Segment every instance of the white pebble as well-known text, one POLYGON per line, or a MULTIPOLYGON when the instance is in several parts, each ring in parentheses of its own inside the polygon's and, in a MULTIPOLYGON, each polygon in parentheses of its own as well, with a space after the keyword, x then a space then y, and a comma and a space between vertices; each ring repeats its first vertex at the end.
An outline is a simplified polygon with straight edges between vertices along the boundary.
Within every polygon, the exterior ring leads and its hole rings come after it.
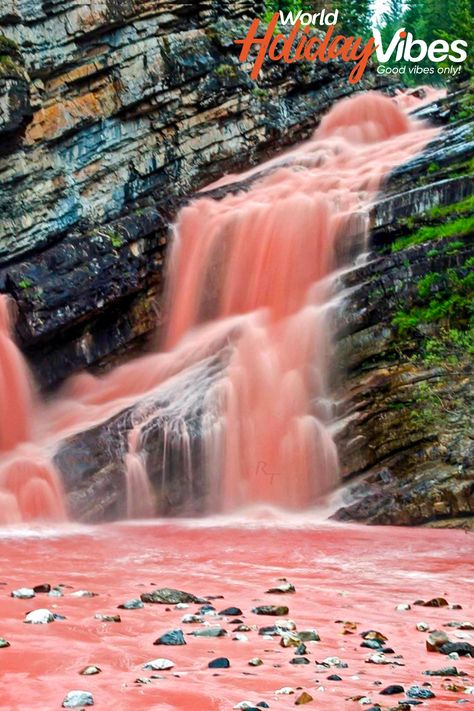
POLYGON ((16 590, 12 591, 11 596, 15 598, 22 599, 30 599, 34 597, 35 597, 35 593, 33 589, 27 588, 21 588, 16 590))
POLYGON ((275 691, 275 694, 280 695, 290 695, 295 693, 294 689, 293 689, 290 687, 282 687, 282 688, 275 691))
POLYGON ((54 615, 50 610, 46 609, 38 609, 28 613, 25 617, 24 623, 31 624, 48 624, 54 622, 54 615))
POLYGON ((64 699, 62 706, 66 708, 75 708, 94 705, 93 695, 90 692, 78 690, 69 691, 64 699))
POLYGON ((158 671, 163 670, 167 670, 172 668, 176 665, 170 660, 162 658, 159 658, 154 660, 148 661, 143 667, 144 670, 158 671))

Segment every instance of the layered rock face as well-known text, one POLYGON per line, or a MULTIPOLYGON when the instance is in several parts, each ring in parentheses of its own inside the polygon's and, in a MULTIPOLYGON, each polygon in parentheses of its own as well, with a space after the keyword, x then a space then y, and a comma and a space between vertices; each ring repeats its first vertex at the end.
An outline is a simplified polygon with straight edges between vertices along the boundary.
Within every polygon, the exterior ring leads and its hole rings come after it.
MULTIPOLYGON (((43 387, 53 386, 76 369, 96 365, 140 345, 156 324, 156 298, 161 289, 163 261, 170 223, 182 198, 230 170, 248 167, 279 148, 309 135, 319 118, 335 100, 353 91, 345 65, 298 65, 297 69, 282 63, 268 63, 258 83, 250 81, 248 68, 240 64, 234 39, 245 36, 250 20, 263 13, 263 4, 242 0, 205 0, 195 3, 182 0, 51 2, 6 0, 0 10, 0 214, 0 290, 10 292, 19 306, 19 338, 43 387)), ((369 72, 358 90, 386 84, 369 72)))
POLYGON ((464 109, 468 86, 420 113, 425 116, 446 124, 437 140, 418 158, 393 172, 374 211, 372 249, 366 264, 346 275, 339 287, 349 289, 338 319, 340 362, 350 368, 339 388, 338 440, 344 476, 356 478, 347 495, 347 506, 338 512, 337 518, 380 524, 474 525, 474 443, 473 316, 474 294, 473 195, 474 125, 471 112, 464 109))

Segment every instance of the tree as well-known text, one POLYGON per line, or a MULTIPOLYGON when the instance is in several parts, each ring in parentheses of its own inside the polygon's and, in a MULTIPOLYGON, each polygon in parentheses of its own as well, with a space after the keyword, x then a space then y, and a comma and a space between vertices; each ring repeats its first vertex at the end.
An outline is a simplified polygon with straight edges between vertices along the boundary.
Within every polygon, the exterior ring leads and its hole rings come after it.
POLYGON ((342 34, 349 36, 361 36, 367 39, 371 34, 373 4, 371 0, 343 0, 335 5, 339 10, 339 28, 342 34))

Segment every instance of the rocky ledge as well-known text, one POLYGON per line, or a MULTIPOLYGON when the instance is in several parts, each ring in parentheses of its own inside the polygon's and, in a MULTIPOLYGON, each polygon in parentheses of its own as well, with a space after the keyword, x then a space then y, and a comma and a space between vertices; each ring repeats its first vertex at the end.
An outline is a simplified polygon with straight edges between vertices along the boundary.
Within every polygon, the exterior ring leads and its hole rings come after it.
POLYGON ((471 111, 465 109, 472 100, 468 85, 423 112, 446 124, 440 135, 421 156, 393 172, 374 211, 371 253, 366 263, 345 277, 340 287, 347 289, 347 299, 338 317, 340 362, 350 365, 349 375, 340 379, 337 434, 344 475, 350 483, 346 494, 347 504, 335 515, 338 519, 380 524, 474 527, 474 384, 473 377, 474 199, 473 195, 474 125, 471 111))

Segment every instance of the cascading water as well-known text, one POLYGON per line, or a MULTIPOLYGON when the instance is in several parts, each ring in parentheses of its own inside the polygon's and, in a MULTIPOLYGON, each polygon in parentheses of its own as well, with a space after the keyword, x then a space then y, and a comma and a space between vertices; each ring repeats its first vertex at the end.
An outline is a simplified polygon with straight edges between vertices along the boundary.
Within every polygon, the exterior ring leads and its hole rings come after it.
POLYGON ((53 467, 23 454, 19 462, 18 445, 33 438, 40 444, 60 439, 73 431, 84 430, 154 393, 154 405, 126 435, 128 450, 123 463, 126 473, 129 517, 153 514, 152 487, 158 497, 178 467, 184 467, 190 494, 197 467, 207 483, 207 510, 226 510, 258 501, 296 509, 309 505, 337 484, 337 452, 330 432, 331 408, 328 386, 331 358, 330 312, 332 275, 362 251, 367 232, 369 208, 384 175, 421 149, 436 132, 409 118, 395 100, 371 92, 340 102, 322 122, 311 141, 245 175, 251 189, 216 200, 204 196, 183 210, 178 219, 170 259, 168 296, 169 314, 164 352, 150 355, 120 367, 102 379, 84 374, 72 380, 55 404, 33 407, 26 366, 9 336, 5 299, 0 300, 0 384, 2 419, 0 438, 0 521, 64 515, 64 509, 53 467), (145 445, 154 415, 162 420, 162 451, 152 465, 141 447, 145 445))
POLYGON ((20 352, 10 337, 10 322, 7 299, 0 294, 0 524, 8 524, 34 520, 38 518, 60 520, 65 517, 63 498, 58 476, 49 460, 40 449, 26 442, 33 437, 34 421, 34 397, 27 366, 20 352))

